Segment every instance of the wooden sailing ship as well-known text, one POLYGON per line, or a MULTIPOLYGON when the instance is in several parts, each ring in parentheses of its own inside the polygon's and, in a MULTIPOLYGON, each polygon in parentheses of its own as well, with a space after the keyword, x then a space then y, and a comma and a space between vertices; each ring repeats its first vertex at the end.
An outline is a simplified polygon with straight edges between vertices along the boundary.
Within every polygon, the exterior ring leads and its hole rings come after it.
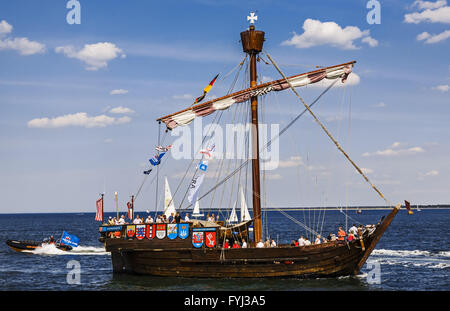
MULTIPOLYGON (((192 220, 188 222, 126 225, 100 225, 100 241, 104 242, 106 250, 111 253, 112 264, 114 273, 125 273, 164 276, 219 278, 294 277, 308 278, 345 276, 358 274, 367 259, 399 210, 400 205, 393 207, 389 214, 375 225, 367 226, 359 230, 358 237, 352 241, 339 240, 299 247, 288 245, 266 248, 256 247, 258 242, 263 241, 263 227, 261 207, 260 168, 259 152, 256 152, 252 159, 247 161, 251 163, 252 205, 252 217, 237 224, 204 220, 192 220), (224 248, 224 241, 233 230, 241 243, 244 239, 248 244, 247 248, 224 248), (253 225, 253 234, 249 227, 253 225)), ((253 24, 246 30, 241 33, 242 46, 249 59, 250 77, 250 88, 199 104, 156 120, 166 125, 169 130, 181 125, 186 125, 196 118, 227 109, 234 104, 250 101, 251 120, 253 132, 251 142, 253 150, 261 151, 258 132, 258 97, 272 91, 291 89, 300 98, 295 88, 320 81, 325 78, 346 80, 355 62, 350 62, 335 66, 326 67, 304 74, 288 77, 280 72, 284 78, 257 85, 257 58, 263 47, 265 32, 255 29, 253 24)), ((368 179, 327 132, 327 134, 367 181, 368 179)), ((373 189, 384 199, 383 195, 372 185, 373 189)))

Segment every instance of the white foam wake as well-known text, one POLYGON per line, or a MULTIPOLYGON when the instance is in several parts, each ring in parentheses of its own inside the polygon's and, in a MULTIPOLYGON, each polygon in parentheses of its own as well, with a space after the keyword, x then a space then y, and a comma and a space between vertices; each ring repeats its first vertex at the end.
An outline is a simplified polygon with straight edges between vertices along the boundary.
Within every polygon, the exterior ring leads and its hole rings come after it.
POLYGON ((447 258, 450 256, 450 252, 446 251, 442 251, 435 253, 429 251, 421 250, 397 250, 377 249, 372 252, 370 259, 381 264, 394 265, 401 265, 407 267, 422 267, 436 269, 446 269, 450 268, 450 260, 447 258))
POLYGON ((39 247, 32 251, 26 251, 34 254, 45 255, 110 255, 106 251, 104 247, 86 246, 79 246, 69 251, 64 251, 60 249, 56 248, 55 244, 45 244, 39 247))

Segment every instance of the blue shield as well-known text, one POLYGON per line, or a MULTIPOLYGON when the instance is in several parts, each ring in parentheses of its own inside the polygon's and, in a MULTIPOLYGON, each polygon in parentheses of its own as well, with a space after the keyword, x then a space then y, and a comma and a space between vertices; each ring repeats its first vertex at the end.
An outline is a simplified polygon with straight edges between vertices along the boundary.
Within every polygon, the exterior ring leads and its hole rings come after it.
POLYGON ((73 247, 77 247, 80 240, 79 238, 73 235, 71 235, 64 231, 61 237, 60 242, 60 243, 64 245, 68 245, 73 247))
POLYGON ((169 239, 175 239, 177 236, 178 235, 177 232, 178 231, 177 228, 178 227, 177 224, 168 224, 167 227, 167 235, 169 239))
POLYGON ((185 223, 183 223, 178 225, 178 236, 182 239, 184 239, 188 237, 189 235, 189 224, 185 223))

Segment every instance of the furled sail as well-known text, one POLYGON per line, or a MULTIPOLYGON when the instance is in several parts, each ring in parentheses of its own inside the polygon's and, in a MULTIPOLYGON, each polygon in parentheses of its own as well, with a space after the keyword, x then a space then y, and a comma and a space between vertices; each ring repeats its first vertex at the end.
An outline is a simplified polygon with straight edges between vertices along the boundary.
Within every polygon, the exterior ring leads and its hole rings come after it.
MULTIPOLYGON (((191 107, 164 117, 157 119, 157 121, 164 122, 169 130, 181 125, 188 125, 197 117, 201 117, 206 116, 218 110, 223 110, 227 109, 234 104, 244 102, 254 96, 263 95, 273 91, 281 91, 289 88, 289 84, 283 79, 269 82, 249 88, 200 104, 191 107)), ((352 71, 354 61, 330 67, 325 67, 314 71, 286 78, 294 87, 299 87, 318 82, 324 79, 335 79, 340 78, 343 83, 352 71)))
POLYGON ((198 199, 195 203, 194 209, 192 215, 194 217, 200 217, 205 215, 202 213, 200 213, 200 209, 198 199))
POLYGON ((240 187, 241 201, 241 211, 240 209, 241 215, 241 222, 243 222, 251 220, 251 218, 248 209, 245 199, 245 197, 243 191, 242 186, 240 187))
POLYGON ((238 222, 238 218, 236 212, 236 202, 235 202, 231 213, 227 221, 229 223, 236 223, 238 222))
POLYGON ((165 191, 164 210, 164 214, 168 217, 173 213, 174 216, 176 213, 176 209, 173 200, 167 177, 165 177, 165 191))

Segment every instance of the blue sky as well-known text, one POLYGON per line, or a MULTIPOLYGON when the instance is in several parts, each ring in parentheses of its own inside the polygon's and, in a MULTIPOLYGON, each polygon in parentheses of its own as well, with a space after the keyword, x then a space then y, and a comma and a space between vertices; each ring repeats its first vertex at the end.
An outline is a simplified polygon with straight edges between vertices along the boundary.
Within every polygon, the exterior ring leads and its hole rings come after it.
MULTIPOLYGON (((344 148, 392 203, 408 200, 415 204, 450 203, 448 191, 449 177, 450 127, 448 120, 450 109, 449 6, 446 1, 381 1, 381 24, 367 24, 367 1, 166 1, 117 1, 81 0, 81 24, 67 24, 67 1, 17 1, 0 2, 0 212, 93 212, 99 192, 106 191, 106 210, 115 210, 114 192, 119 191, 120 209, 125 211, 125 203, 141 184, 148 158, 153 157, 158 133, 156 118, 188 107, 214 75, 231 71, 244 57, 239 41, 239 33, 248 27, 247 15, 254 10, 258 16, 257 28, 266 31, 265 50, 278 62, 287 75, 311 71, 317 65, 327 66, 357 60, 354 72, 359 79, 352 85, 332 90, 314 110, 338 139, 344 148), (49 120, 59 117, 59 122, 49 126, 49 120), (306 28, 313 23, 317 28, 306 28)), ((280 142, 280 169, 266 172, 268 206, 378 205, 385 204, 354 171, 310 117, 304 117, 280 142)), ((265 100, 267 122, 284 124, 302 110, 291 91, 268 96, 265 100)), ((161 176, 167 175, 173 191, 177 187, 187 162, 168 158, 168 164, 162 169, 161 176)), ((147 182, 136 204, 138 210, 155 209, 154 183, 147 182)), ((231 84, 232 76, 217 82, 208 96, 223 96, 231 84)), ((275 70, 261 63, 260 78, 280 79, 275 70)), ((308 103, 320 93, 321 88, 298 89, 308 103)), ((168 136, 167 143, 176 139, 168 136)), ((212 122, 208 116, 203 122, 212 122)))

